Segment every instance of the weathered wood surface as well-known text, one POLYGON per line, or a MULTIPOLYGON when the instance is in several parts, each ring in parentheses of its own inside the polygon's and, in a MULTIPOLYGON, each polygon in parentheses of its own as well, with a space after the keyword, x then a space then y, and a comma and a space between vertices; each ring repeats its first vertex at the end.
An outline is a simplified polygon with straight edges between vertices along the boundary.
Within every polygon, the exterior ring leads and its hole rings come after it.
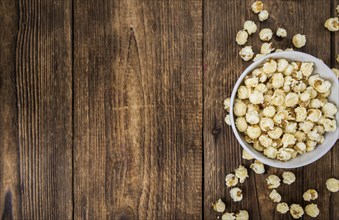
MULTIPOLYGON (((230 128, 224 122, 223 99, 230 95, 236 79, 250 62, 242 62, 238 55, 240 48, 235 42, 235 36, 245 20, 254 20, 260 28, 269 27, 275 30, 279 26, 286 28, 289 35, 287 39, 273 38, 276 47, 284 49, 292 46, 290 40, 294 33, 302 33, 307 35, 307 45, 300 50, 320 57, 329 66, 339 68, 334 56, 339 53, 339 35, 325 30, 322 24, 327 18, 336 14, 335 7, 339 2, 334 0, 263 1, 271 17, 262 24, 250 10, 251 0, 191 0, 186 1, 148 0, 103 0, 99 1, 79 0, 52 1, 32 0, 1 0, 0 6, 0 219, 214 219, 218 216, 211 208, 211 203, 221 197, 227 202, 227 211, 248 210, 252 219, 291 219, 290 215, 280 215, 275 212, 275 204, 268 199, 265 178, 270 173, 282 174, 283 170, 268 168, 265 175, 255 175, 250 170, 250 177, 241 187, 246 195, 241 203, 232 203, 223 178, 241 164, 249 166, 250 162, 241 159, 241 149, 230 128)), ((325 180, 330 177, 339 177, 339 143, 317 163, 293 171, 297 176, 297 181, 291 186, 282 185, 278 190, 286 202, 302 202, 302 193, 309 188, 316 188, 320 193, 317 202, 321 212, 319 219, 339 219, 339 194, 330 194, 325 188, 325 180)), ((261 44, 257 33, 249 38, 249 43, 257 53, 261 44)))

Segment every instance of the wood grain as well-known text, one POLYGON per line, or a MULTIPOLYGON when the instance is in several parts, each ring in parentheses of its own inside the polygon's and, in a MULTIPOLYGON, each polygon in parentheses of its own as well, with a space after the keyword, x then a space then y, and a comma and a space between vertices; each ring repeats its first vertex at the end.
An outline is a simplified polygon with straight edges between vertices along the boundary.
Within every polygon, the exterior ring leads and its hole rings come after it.
POLYGON ((0 2, 0 27, 6 27, 6 31, 0 31, 0 219, 21 219, 20 198, 19 163, 19 149, 18 145, 17 116, 16 91, 15 84, 15 56, 16 38, 18 29, 17 25, 18 21, 18 6, 17 2, 9 0, 4 0, 0 2))
POLYGON ((19 8, 20 16, 16 52, 16 73, 19 141, 20 161, 20 190, 22 202, 22 214, 24 219, 72 219, 72 87, 71 42, 71 6, 70 1, 44 1, 32 0, 30 1, 19 1, 19 8))
MULTIPOLYGON (((241 209, 247 209, 253 219, 291 219, 289 215, 280 215, 275 212, 275 204, 268 199, 269 192, 266 186, 265 177, 273 173, 281 176, 282 170, 267 167, 267 174, 259 176, 250 171, 250 177, 245 184, 240 185, 245 194, 244 200, 239 204, 233 204, 228 194, 228 190, 224 185, 224 176, 228 173, 233 171, 239 164, 246 164, 248 168, 249 163, 241 159, 241 148, 232 133, 231 128, 224 124, 223 119, 225 115, 222 105, 224 98, 230 96, 233 86, 241 72, 250 64, 239 60, 238 51, 242 48, 234 42, 236 32, 242 29, 242 25, 245 20, 254 20, 258 25, 258 29, 269 27, 274 31, 280 26, 286 28, 289 35, 287 39, 280 39, 276 37, 272 40, 277 48, 285 49, 292 46, 291 39, 294 34, 301 33, 307 35, 307 45, 300 50, 322 58, 326 64, 330 64, 331 48, 331 36, 323 27, 323 23, 330 15, 331 1, 322 1, 322 5, 317 1, 307 1, 264 1, 265 6, 270 14, 270 18, 266 21, 259 23, 257 16, 249 10, 253 1, 226 1, 204 1, 204 65, 208 67, 204 74, 204 123, 205 185, 204 196, 205 219, 215 218, 216 214, 211 209, 210 204, 218 198, 223 198, 226 202, 229 211, 235 212, 241 209)), ((336 219, 338 212, 333 201, 337 201, 338 195, 326 191, 325 181, 332 175, 336 176, 339 168, 337 163, 338 157, 337 151, 333 150, 317 162, 306 167, 292 170, 297 175, 297 180, 292 187, 284 185, 277 190, 283 194, 283 200, 290 204, 297 202, 306 205, 302 198, 303 192, 309 188, 314 188, 318 190, 320 195, 317 202, 321 213, 319 219, 336 219)), ((257 33, 250 37, 248 44, 253 46, 255 53, 259 52, 261 43, 257 33)), ((304 219, 310 219, 307 215, 304 219)))
POLYGON ((95 2, 74 0, 74 164, 74 200, 75 204, 74 219, 198 219, 202 214, 202 75, 201 67, 202 53, 202 1, 107 1, 95 2))

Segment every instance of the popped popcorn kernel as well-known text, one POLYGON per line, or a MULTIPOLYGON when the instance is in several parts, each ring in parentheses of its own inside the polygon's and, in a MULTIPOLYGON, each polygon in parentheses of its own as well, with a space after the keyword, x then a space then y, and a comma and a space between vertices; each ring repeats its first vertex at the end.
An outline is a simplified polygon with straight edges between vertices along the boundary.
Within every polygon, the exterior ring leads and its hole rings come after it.
POLYGON ((324 27, 328 29, 329 31, 334 32, 339 30, 339 22, 338 17, 333 17, 335 18, 329 18, 325 21, 324 26, 324 27))
POLYGON ((271 175, 266 178, 266 179, 268 186, 269 190, 270 189, 278 188, 280 185, 280 178, 278 176, 274 175, 271 175))
POLYGON ((309 201, 314 200, 318 198, 318 192, 316 190, 312 189, 308 189, 308 190, 304 192, 303 197, 303 198, 305 201, 309 201))
POLYGON ((265 170, 263 163, 259 162, 261 161, 255 160, 254 163, 251 164, 250 167, 256 174, 262 174, 266 171, 265 170))
POLYGON ((289 211, 289 207, 287 203, 283 202, 282 203, 278 203, 276 207, 276 209, 279 213, 284 214, 288 212, 289 211))
POLYGON ((281 200, 281 196, 274 188, 269 195, 270 199, 274 202, 279 203, 281 200))
POLYGON ((225 185, 228 187, 232 187, 237 185, 238 183, 238 176, 237 178, 234 174, 230 173, 231 174, 227 174, 225 178, 225 185))
POLYGON ((230 191, 230 195, 232 199, 234 202, 238 202, 242 200, 243 198, 242 190, 240 188, 236 187, 232 188, 230 191))
POLYGON ((236 220, 248 220, 249 218, 249 213, 245 210, 239 210, 239 211, 236 215, 236 220))
MULTIPOLYGON (((339 77, 339 69, 333 68, 331 69, 334 74, 335 74, 338 79, 339 77)), ((338 57, 339 59, 339 56, 338 57)))
POLYGON ((289 171, 284 171, 282 175, 283 179, 283 183, 290 185, 291 184, 294 182, 295 182, 296 178, 294 174, 295 173, 293 173, 289 171))
POLYGON ((266 10, 262 10, 258 15, 259 20, 262 21, 267 20, 269 15, 268 11, 266 10))
POLYGON ((248 34, 249 35, 245 30, 241 30, 237 33, 236 37, 236 41, 238 45, 243 45, 247 42, 248 38, 248 34))
POLYGON ((309 214, 309 216, 314 218, 318 216, 320 212, 318 207, 317 204, 310 203, 312 204, 308 204, 305 208, 305 211, 308 216, 309 214))
POLYGON ((296 48, 300 48, 304 46, 305 46, 306 42, 306 37, 305 35, 297 34, 292 38, 292 42, 293 44, 296 48))
POLYGON ((226 207, 225 203, 220 199, 219 199, 213 204, 212 205, 213 209, 217 212, 220 212, 221 213, 225 211, 226 207))
POLYGON ((290 207, 290 213, 294 219, 298 219, 302 217, 304 213, 304 211, 302 207, 298 204, 292 204, 290 207))
POLYGON ((331 178, 326 181, 326 185, 327 189, 331 192, 338 192, 339 190, 339 180, 335 178, 331 178))
POLYGON ((259 36, 260 40, 265 41, 267 41, 271 40, 271 39, 273 35, 273 34, 272 30, 268 28, 265 28, 263 29, 259 32, 259 36))
POLYGON ((236 219, 234 215, 234 213, 231 213, 227 212, 222 215, 222 220, 235 220, 236 219))
POLYGON ((229 112, 230 106, 230 98, 229 97, 225 99, 224 102, 224 109, 229 112))
POLYGON ((287 33, 286 29, 282 28, 278 28, 276 32, 276 35, 279 37, 283 37, 281 38, 287 37, 287 33))
POLYGON ((263 43, 261 47, 260 53, 263 55, 265 55, 269 54, 276 49, 271 45, 274 43, 270 42, 272 43, 263 43))
POLYGON ((257 30, 257 26, 253 21, 249 20, 245 21, 243 26, 244 30, 246 30, 249 35, 250 35, 256 32, 257 30))
POLYGON ((239 54, 244 61, 248 61, 252 59, 254 55, 254 53, 252 49, 252 46, 246 46, 240 50, 239 54))
POLYGON ((248 172, 246 168, 244 166, 240 165, 236 170, 235 168, 235 174, 238 179, 239 177, 239 182, 241 183, 245 183, 244 182, 248 176, 248 172))
POLYGON ((263 5, 262 1, 256 1, 252 4, 251 8, 253 12, 257 14, 258 13, 262 11, 263 9, 263 5))

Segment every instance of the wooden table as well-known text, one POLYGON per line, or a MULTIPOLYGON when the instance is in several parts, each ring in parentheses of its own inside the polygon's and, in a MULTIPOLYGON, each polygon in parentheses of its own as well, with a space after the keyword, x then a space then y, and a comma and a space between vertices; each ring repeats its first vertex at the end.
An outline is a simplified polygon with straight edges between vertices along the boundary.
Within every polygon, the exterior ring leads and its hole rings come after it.
MULTIPOLYGON (((335 62, 335 55, 339 53, 339 34, 325 31, 323 24, 328 17, 335 16, 335 10, 338 0, 305 0, 263 1, 271 16, 266 22, 259 23, 257 16, 249 10, 253 1, 237 0, 55 0, 1 0, 0 6, 0 214, 2 219, 216 219, 216 214, 211 208, 211 203, 220 197, 226 200, 228 211, 248 210, 252 219, 291 219, 290 215, 280 215, 274 210, 275 204, 269 200, 265 180, 267 174, 281 174, 283 170, 266 167, 266 175, 254 175, 252 171, 248 180, 240 186, 246 195, 241 203, 232 203, 224 183, 224 176, 241 164, 248 166, 250 162, 241 159, 241 149, 230 128, 224 122, 223 100, 230 95, 235 81, 249 63, 241 61, 237 53, 241 47, 235 44, 235 35, 246 19, 254 20, 260 28, 269 27, 275 30, 279 26, 286 28, 289 34, 288 39, 273 39, 277 49, 291 47, 291 36, 299 32, 307 35, 307 45, 300 50, 319 57, 331 67, 339 67, 335 62)), ((320 193, 317 202, 321 213, 318 220, 339 219, 339 193, 331 194, 326 190, 325 182, 328 177, 339 177, 339 145, 337 141, 336 146, 316 163, 293 171, 298 179, 292 186, 284 185, 278 189, 285 202, 307 204, 301 200, 303 192, 314 187, 320 193)), ((257 33, 250 37, 248 42, 257 53, 261 45, 257 33)))

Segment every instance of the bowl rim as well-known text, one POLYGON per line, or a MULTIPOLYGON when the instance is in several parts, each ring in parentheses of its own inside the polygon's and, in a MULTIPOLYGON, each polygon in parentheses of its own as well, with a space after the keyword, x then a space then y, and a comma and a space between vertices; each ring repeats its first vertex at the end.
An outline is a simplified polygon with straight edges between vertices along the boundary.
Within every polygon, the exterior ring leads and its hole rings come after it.
MULTIPOLYGON (((336 131, 332 132, 337 136, 334 141, 330 146, 326 148, 314 157, 299 164, 291 163, 292 160, 286 162, 275 160, 268 158, 258 151, 254 150, 257 153, 253 153, 251 149, 250 150, 245 142, 242 139, 235 125, 233 109, 234 104, 236 95, 238 88, 242 83, 244 78, 254 69, 258 66, 262 64, 263 61, 269 58, 279 59, 279 56, 291 56, 290 60, 298 60, 294 57, 300 56, 305 58, 310 59, 311 62, 316 60, 321 62, 328 69, 327 72, 332 70, 321 60, 309 54, 301 52, 295 51, 284 51, 282 52, 277 52, 270 54, 264 56, 254 62, 245 69, 240 76, 234 86, 232 92, 230 103, 230 118, 232 130, 238 141, 242 147, 244 149, 253 157, 263 163, 272 167, 283 168, 296 168, 305 166, 312 163, 316 161, 325 155, 335 144, 337 139, 339 139, 339 130, 338 125, 336 131)), ((336 114, 337 125, 339 121, 339 110, 336 114)), ((336 80, 335 83, 338 88, 338 80, 336 80)), ((339 102, 339 100, 337 100, 337 105, 339 102)))

